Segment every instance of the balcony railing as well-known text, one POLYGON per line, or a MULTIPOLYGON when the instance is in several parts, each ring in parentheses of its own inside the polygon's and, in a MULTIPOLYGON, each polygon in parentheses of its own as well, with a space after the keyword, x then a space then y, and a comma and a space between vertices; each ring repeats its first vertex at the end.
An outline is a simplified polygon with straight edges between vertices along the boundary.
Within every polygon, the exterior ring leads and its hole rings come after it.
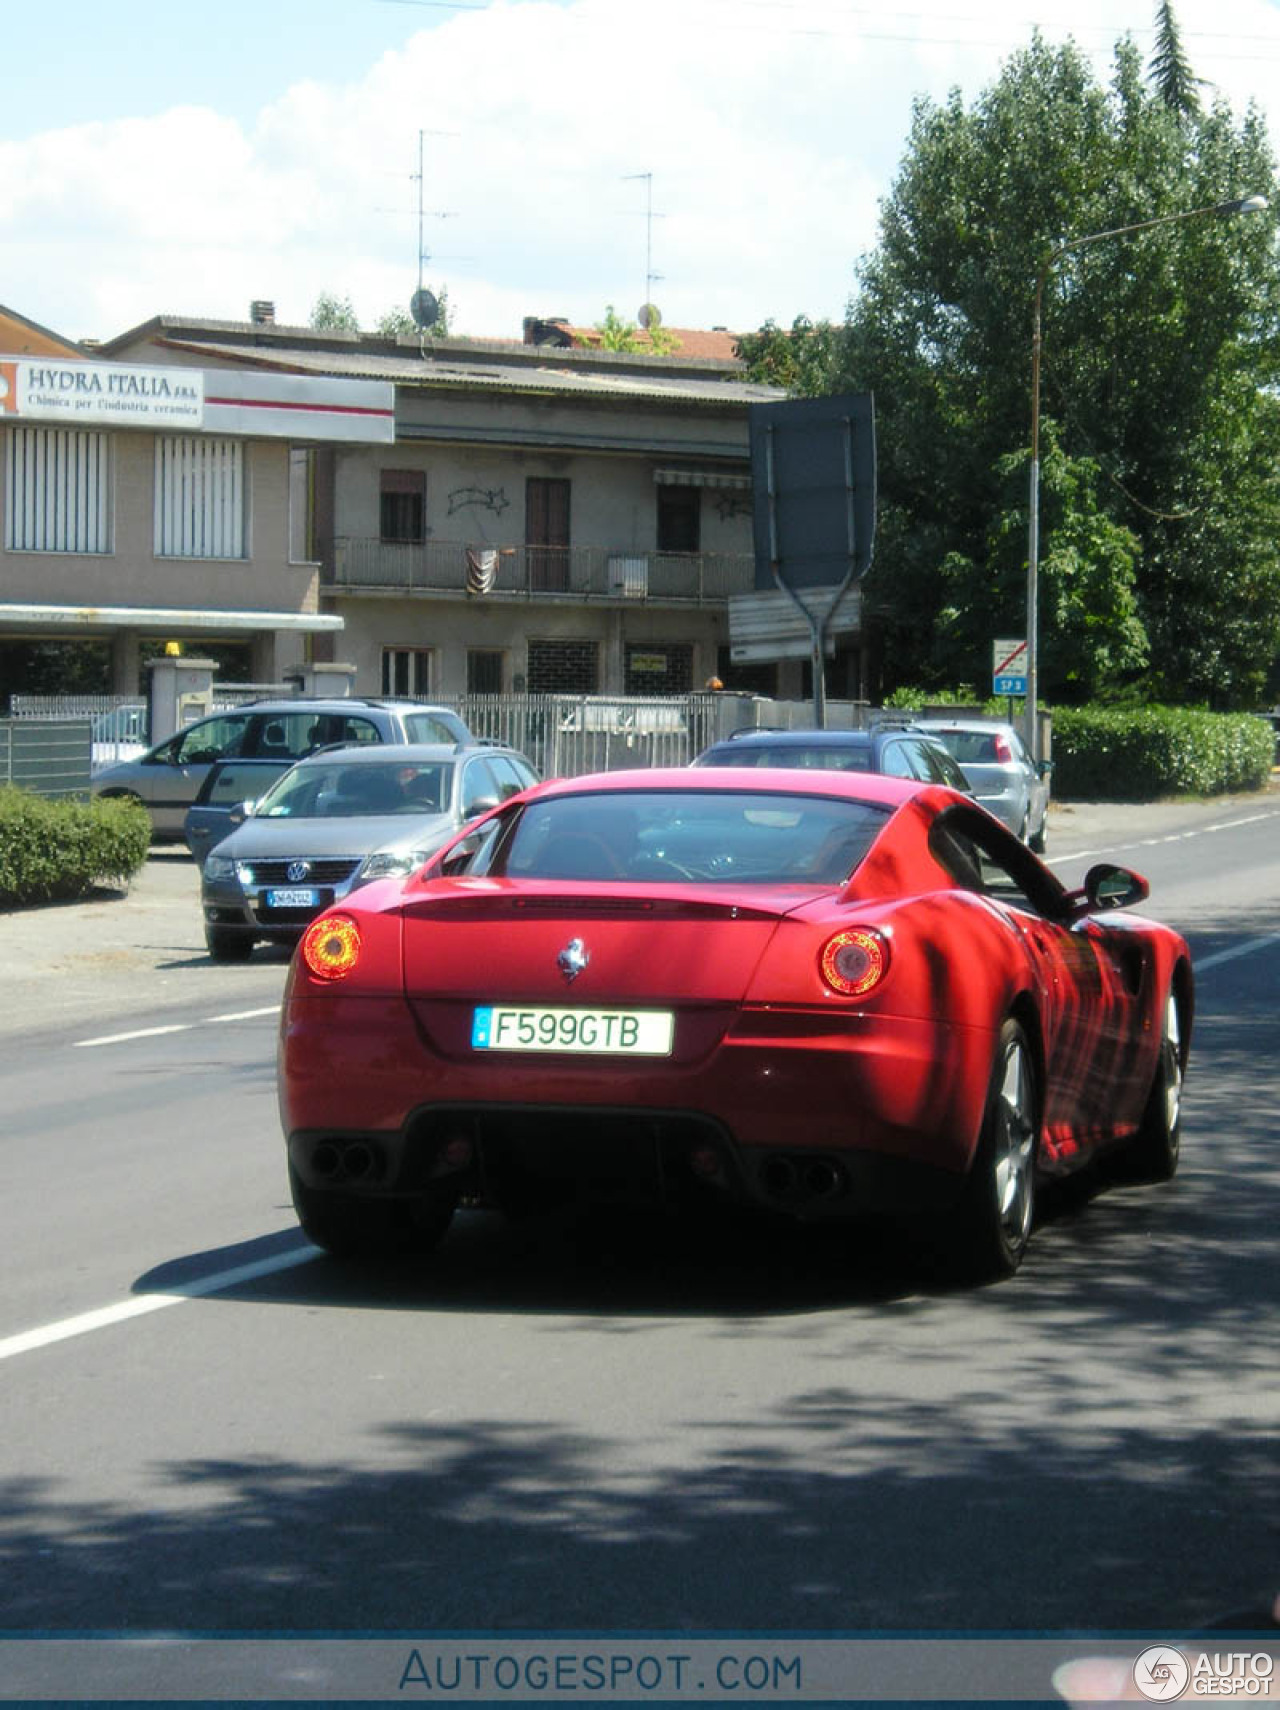
POLYGON ((461 543, 434 540, 418 544, 396 544, 375 539, 337 538, 332 573, 325 578, 326 587, 417 593, 463 593, 500 598, 631 601, 667 604, 722 605, 730 594, 750 592, 754 586, 754 560, 751 554, 628 552, 596 547, 553 547, 524 545, 502 549, 490 560, 484 550, 461 543))

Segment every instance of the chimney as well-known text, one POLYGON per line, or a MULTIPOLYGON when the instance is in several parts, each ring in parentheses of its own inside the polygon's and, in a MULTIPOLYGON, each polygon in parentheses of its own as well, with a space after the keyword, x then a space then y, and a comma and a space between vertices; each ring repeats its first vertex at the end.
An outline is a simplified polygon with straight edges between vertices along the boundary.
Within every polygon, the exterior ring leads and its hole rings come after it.
POLYGON ((543 318, 528 316, 523 319, 523 342, 527 345, 547 345, 563 348, 572 348, 574 341, 569 329, 570 323, 567 317, 557 316, 543 318))
POLYGON ((274 302, 267 300, 253 300, 250 305, 250 322, 255 325, 275 325, 275 307, 274 302))

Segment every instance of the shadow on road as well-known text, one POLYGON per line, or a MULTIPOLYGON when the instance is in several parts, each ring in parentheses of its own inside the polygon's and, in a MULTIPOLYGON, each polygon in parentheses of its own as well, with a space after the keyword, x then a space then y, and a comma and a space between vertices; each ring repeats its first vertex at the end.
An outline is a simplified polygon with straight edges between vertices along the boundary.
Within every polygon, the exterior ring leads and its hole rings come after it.
MULTIPOLYGON (((1275 1142, 1272 1019, 1245 1015, 1204 1020, 1198 1050, 1213 1072, 1189 1083, 1184 1171, 1167 1187, 1089 1186, 1057 1197, 1015 1282, 965 1293, 922 1289, 890 1237, 852 1250, 846 1238, 640 1223, 511 1228, 479 1215, 464 1217, 431 1266, 368 1277, 321 1259, 227 1290, 220 1303, 295 1308, 307 1348, 278 1382, 306 1392, 304 1414, 225 1375, 227 1410, 261 1409, 254 1453, 173 1459, 153 1469, 146 1498, 77 1499, 52 1479, 11 1479, 0 1494, 0 1615, 10 1628, 410 1631, 490 1628, 766 1631, 1176 1629, 1203 1627, 1226 1611, 1268 1606, 1280 1567, 1280 1454, 1274 1418, 1280 1155, 1275 1142), (470 1358, 496 1348, 495 1314, 511 1317, 515 1370, 538 1370, 546 1405, 468 1415, 457 1357, 459 1316, 475 1321, 470 1358), (370 1312, 397 1312, 398 1398, 344 1439, 348 1396, 333 1389, 370 1312), (639 1420, 625 1412, 639 1385, 647 1399, 639 1420)), ((144 1293, 290 1250, 298 1234, 287 1228, 246 1246, 178 1259, 138 1279, 144 1293)))

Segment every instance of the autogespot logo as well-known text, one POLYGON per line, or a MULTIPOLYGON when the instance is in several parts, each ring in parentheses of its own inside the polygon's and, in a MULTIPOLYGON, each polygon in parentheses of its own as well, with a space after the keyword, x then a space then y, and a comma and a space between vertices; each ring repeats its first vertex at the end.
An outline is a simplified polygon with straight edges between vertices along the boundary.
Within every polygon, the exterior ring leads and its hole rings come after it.
POLYGON ((1190 1665, 1181 1652, 1167 1644, 1147 1648, 1136 1660, 1133 1667, 1133 1681, 1145 1698, 1154 1701, 1169 1701, 1180 1697, 1186 1690, 1190 1680, 1190 1665))

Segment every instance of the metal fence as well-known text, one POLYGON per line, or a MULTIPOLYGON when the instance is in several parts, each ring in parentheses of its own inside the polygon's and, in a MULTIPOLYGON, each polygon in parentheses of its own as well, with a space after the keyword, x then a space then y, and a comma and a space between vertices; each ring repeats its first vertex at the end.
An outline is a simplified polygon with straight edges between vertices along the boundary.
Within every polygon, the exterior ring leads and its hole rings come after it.
POLYGON ((454 542, 393 543, 380 540, 343 537, 336 540, 331 584, 412 592, 460 591, 532 598, 571 596, 577 601, 598 599, 722 606, 730 594, 747 593, 754 587, 755 561, 752 554, 695 552, 617 551, 594 547, 517 546, 481 551, 483 570, 476 563, 478 549, 454 542))
MULTIPOLYGON (((802 729, 813 722, 811 702, 789 702, 724 691, 701 691, 683 695, 656 697, 556 694, 430 696, 430 704, 453 706, 478 738, 501 742, 526 754, 544 777, 575 776, 594 771, 686 765, 707 746, 741 728, 802 729)), ((13 696, 11 724, 33 728, 68 719, 87 721, 92 764, 95 768, 138 751, 147 742, 147 704, 142 699, 110 696, 13 696)), ((211 708, 221 711, 265 695, 289 695, 287 684, 214 684, 211 708)), ((860 728, 869 722, 873 712, 863 702, 826 702, 828 728, 860 728)))
POLYGON ((52 798, 88 797, 92 740, 92 723, 84 718, 21 719, 0 717, 0 785, 10 784, 39 795, 52 798))
MULTIPOLYGON (((543 695, 473 695, 440 698, 439 704, 452 705, 478 737, 502 742, 526 754, 544 777, 568 777, 594 771, 686 765, 707 746, 741 728, 803 728, 812 722, 812 703, 775 701, 749 695, 720 692, 698 692, 680 696, 654 697, 549 694, 543 695)), ((827 703, 827 723, 830 728, 858 728, 868 722, 870 709, 860 702, 827 703)))

